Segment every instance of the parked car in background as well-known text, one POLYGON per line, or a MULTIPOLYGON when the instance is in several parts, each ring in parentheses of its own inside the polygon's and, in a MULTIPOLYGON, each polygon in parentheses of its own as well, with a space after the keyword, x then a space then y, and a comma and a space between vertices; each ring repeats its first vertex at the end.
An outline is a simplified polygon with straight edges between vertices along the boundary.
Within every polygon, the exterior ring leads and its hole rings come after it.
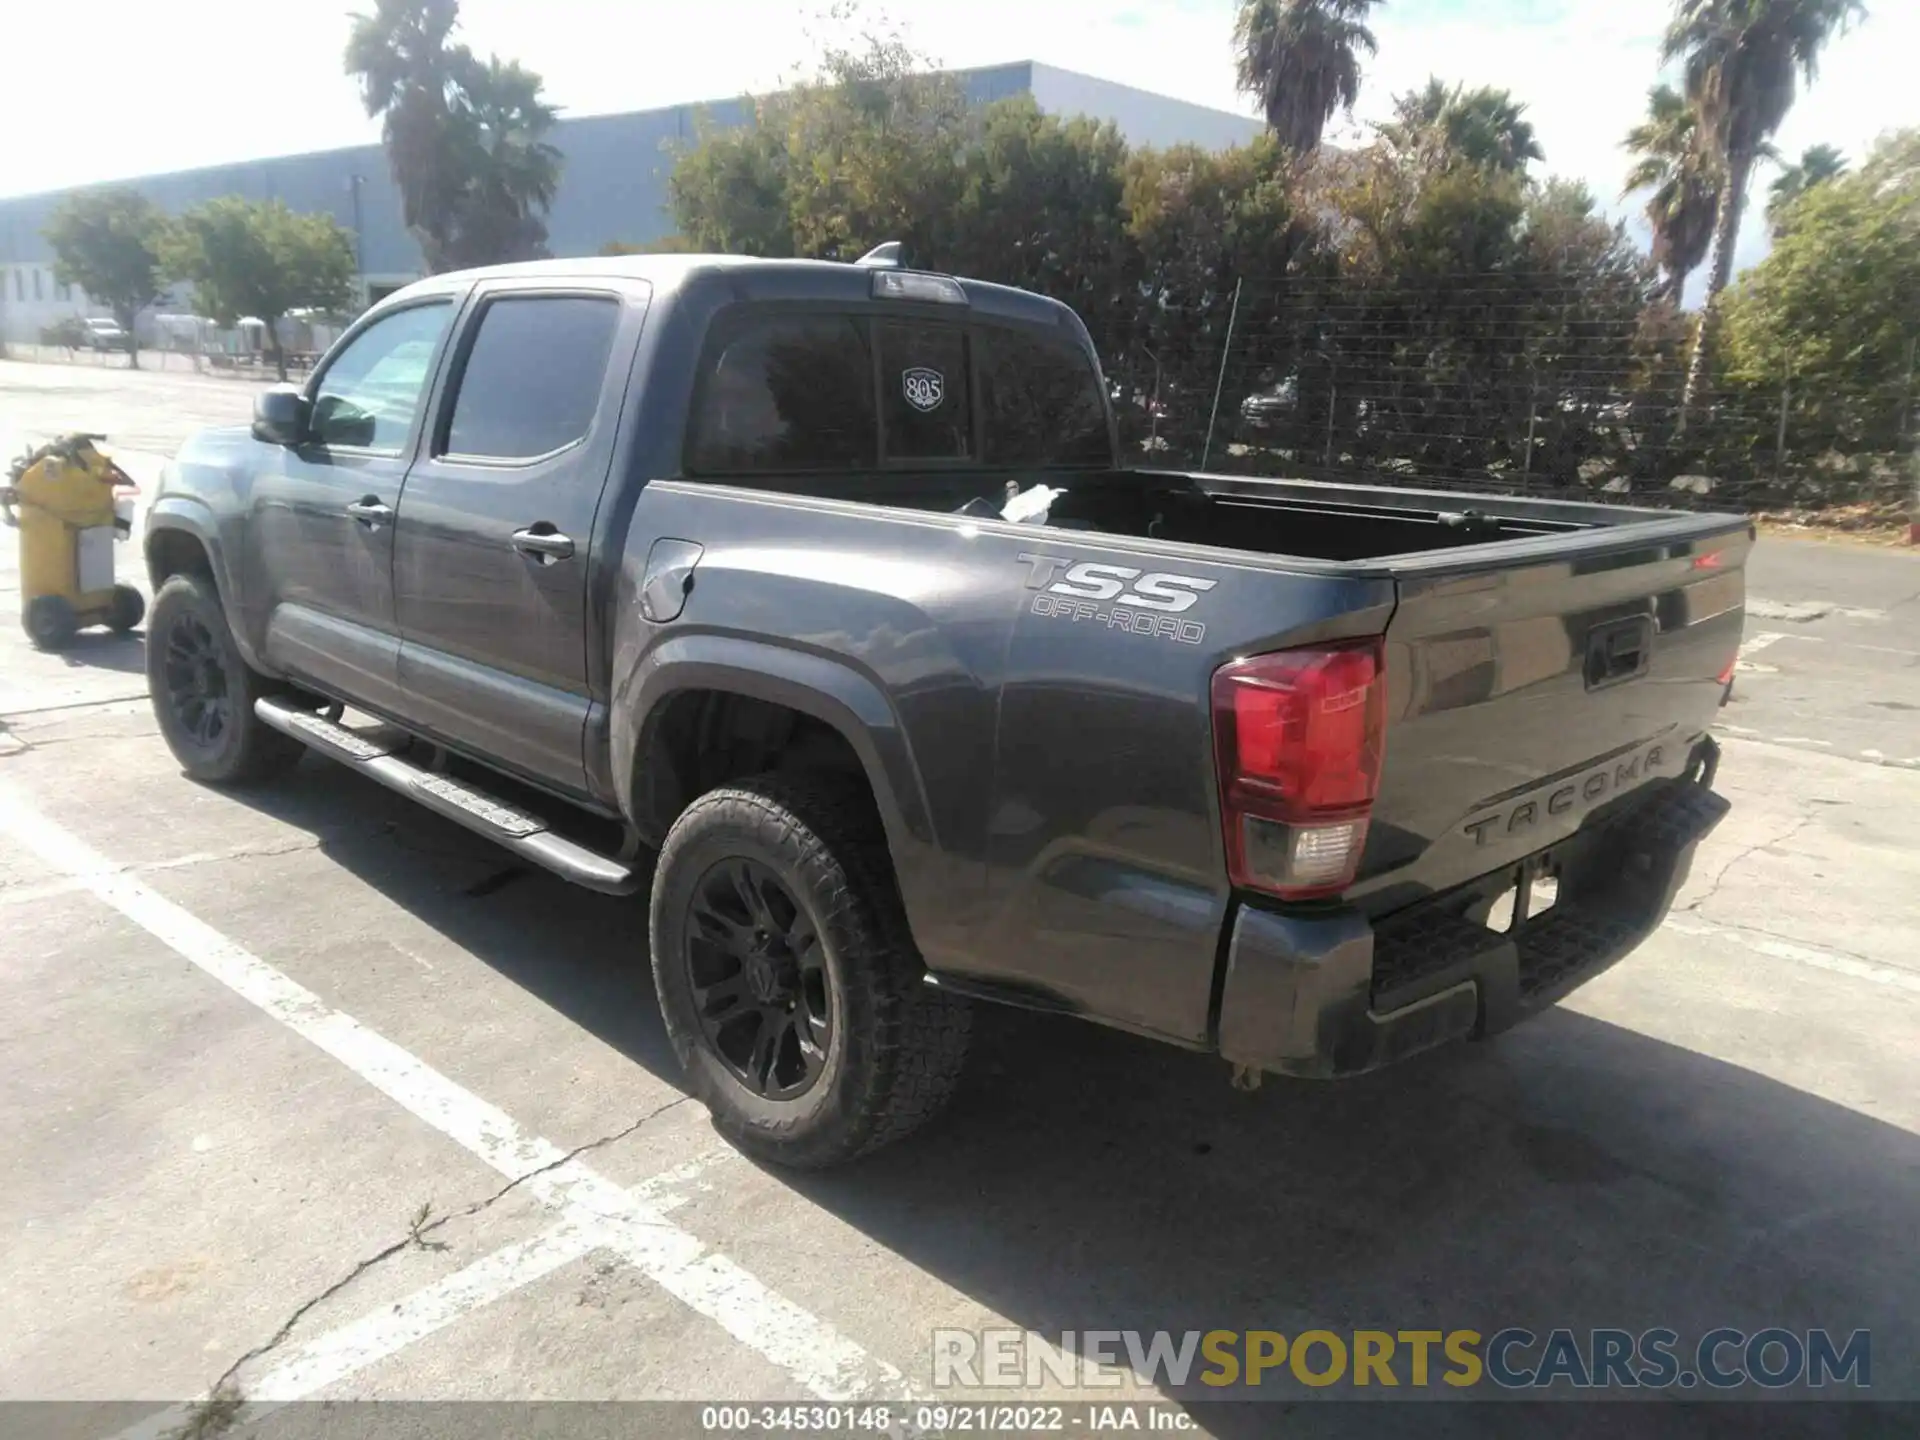
POLYGON ((81 321, 79 332, 81 343, 84 347, 96 351, 122 351, 128 348, 128 333, 118 322, 110 318, 87 318, 81 321))
POLYGON ((1247 426, 1256 430, 1267 430, 1293 418, 1299 408, 1298 383, 1291 376, 1267 389, 1248 396, 1240 406, 1241 418, 1247 426))

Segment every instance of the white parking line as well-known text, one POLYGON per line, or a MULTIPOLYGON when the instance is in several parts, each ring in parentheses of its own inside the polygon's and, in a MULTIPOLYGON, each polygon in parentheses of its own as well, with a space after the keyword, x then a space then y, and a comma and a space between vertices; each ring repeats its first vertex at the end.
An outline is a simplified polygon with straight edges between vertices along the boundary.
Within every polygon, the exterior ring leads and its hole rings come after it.
MULTIPOLYGON (((608 1237, 600 1223, 569 1218, 537 1235, 494 1252, 395 1303, 386 1304, 295 1349, 289 1357, 267 1373, 244 1384, 245 1410, 235 1423, 256 1421, 282 1406, 309 1397, 434 1334, 459 1319, 534 1282, 599 1248, 608 1237)), ((654 1201, 664 1213, 684 1202, 671 1192, 695 1181, 706 1168, 729 1152, 715 1151, 639 1183, 631 1193, 654 1201)), ((207 1396, 162 1410, 115 1434, 110 1440, 157 1440, 186 1425, 207 1396)))
POLYGON ((155 891, 38 812, 10 787, 0 784, 0 829, 52 867, 82 881, 89 891, 187 960, 320 1049, 509 1179, 526 1181, 526 1191, 567 1220, 600 1227, 601 1243, 676 1297, 783 1371, 811 1395, 828 1400, 907 1395, 901 1373, 667 1219, 661 1206, 641 1200, 549 1141, 526 1131, 511 1117, 316 995, 155 891))
POLYGON ((1743 642, 1739 649, 1739 656, 1743 659, 1769 647, 1773 644, 1789 637, 1781 632, 1762 632, 1743 642))
POLYGON ((1727 939, 1743 947, 1772 957, 1837 973, 1889 987, 1920 994, 1920 974, 1861 960, 1857 958, 1763 935, 1736 927, 1721 926, 1685 916, 1667 918, 1662 927, 1683 935, 1727 939))
POLYGON ((1826 602, 1782 602, 1749 595, 1744 602, 1745 612, 1758 618, 1782 620, 1805 624, 1833 615, 1861 621, 1882 621, 1888 617, 1884 609, 1865 607, 1848 607, 1826 602))
MULTIPOLYGON (((565 1221, 530 1239, 495 1252, 394 1304, 388 1304, 301 1347, 291 1359, 245 1386, 246 1407, 242 1419, 251 1423, 285 1404, 303 1399, 429 1336, 458 1319, 577 1260, 595 1248, 598 1238, 595 1228, 565 1221)), ((202 1401, 161 1410, 114 1435, 111 1440, 157 1440, 188 1426, 202 1401)))
MULTIPOLYGON (((252 846, 242 846, 219 852, 195 852, 165 860, 129 864, 123 868, 129 874, 149 874, 225 861, 289 854, 317 848, 317 841, 307 840, 282 849, 262 849, 252 846)), ((87 892, 88 886, 79 879, 67 877, 60 879, 26 883, 0 888, 0 908, 87 892)))
POLYGON ((1898 769, 1920 770, 1920 756, 1906 757, 1893 757, 1871 748, 1860 751, 1856 756, 1839 753, 1833 742, 1810 737, 1767 736, 1746 727, 1720 722, 1714 725, 1715 733, 1724 738, 1759 745, 1774 746, 1833 755, 1840 759, 1898 769))

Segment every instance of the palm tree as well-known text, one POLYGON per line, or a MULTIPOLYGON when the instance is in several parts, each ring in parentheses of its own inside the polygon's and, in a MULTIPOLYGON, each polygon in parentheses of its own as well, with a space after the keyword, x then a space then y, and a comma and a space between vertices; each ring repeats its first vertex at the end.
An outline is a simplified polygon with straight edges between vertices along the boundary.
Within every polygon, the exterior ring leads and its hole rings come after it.
POLYGON ((491 57, 483 64, 469 57, 459 68, 455 120, 461 168, 467 178, 448 257, 456 265, 475 265, 533 258, 545 253, 546 228, 542 219, 557 191, 563 159, 560 151, 543 139, 557 121, 557 109, 541 99, 541 77, 518 64, 491 57))
POLYGON ((1644 209, 1652 234, 1652 259, 1666 278, 1660 297, 1678 305, 1687 279, 1705 260, 1712 236, 1719 188, 1715 161, 1701 142, 1697 112, 1673 86, 1662 84, 1650 90, 1647 118, 1629 132, 1623 144, 1636 158, 1627 175, 1623 196, 1644 190, 1651 192, 1644 209))
POLYGON ((1697 330, 1681 405, 1681 427, 1707 373, 1717 300, 1731 278, 1734 251, 1752 169, 1794 104, 1798 80, 1813 83, 1825 43, 1866 11, 1860 0, 1678 0, 1676 14, 1664 40, 1663 59, 1683 63, 1685 94, 1698 112, 1702 134, 1720 163, 1723 180, 1709 252, 1707 303, 1697 330))
POLYGON ((458 21, 458 0, 377 0, 373 15, 356 15, 344 59, 347 72, 359 79, 367 115, 384 117, 383 134, 406 223, 418 241, 430 272, 542 255, 547 234, 543 218, 557 190, 563 156, 546 139, 558 112, 541 98, 541 77, 514 62, 477 59, 465 45, 450 42, 458 21))
POLYGON ((1455 160, 1506 172, 1522 172, 1530 161, 1545 159, 1533 126, 1524 117, 1525 105, 1515 101, 1509 91, 1488 86, 1469 91, 1458 85, 1450 87, 1435 76, 1423 89, 1395 97, 1395 119, 1378 127, 1389 143, 1406 153, 1427 156, 1443 164, 1455 160))
POLYGON ((1786 216, 1794 202, 1810 190, 1846 174, 1850 167, 1843 153, 1831 145, 1821 144, 1806 148, 1798 162, 1786 166, 1770 187, 1766 216, 1776 238, 1783 232, 1786 216))
POLYGON ((383 138, 394 180, 401 193, 403 220, 419 241, 429 270, 445 269, 443 261, 464 178, 448 158, 453 139, 453 102, 456 72, 466 51, 448 43, 458 18, 458 0, 377 0, 373 15, 355 15, 344 58, 345 71, 358 79, 367 116, 383 118, 383 138))
POLYGON ((1339 110, 1350 111, 1358 97, 1361 81, 1360 54, 1377 54, 1377 42, 1365 22, 1377 0, 1243 0, 1235 26, 1238 89, 1259 99, 1269 127, 1283 145, 1302 157, 1318 148, 1325 128, 1339 110))
POLYGON ((1486 87, 1471 91, 1455 90, 1442 116, 1442 126, 1450 148, 1472 163, 1508 172, 1523 171, 1530 162, 1545 159, 1532 124, 1523 118, 1526 106, 1515 101, 1508 90, 1486 87))

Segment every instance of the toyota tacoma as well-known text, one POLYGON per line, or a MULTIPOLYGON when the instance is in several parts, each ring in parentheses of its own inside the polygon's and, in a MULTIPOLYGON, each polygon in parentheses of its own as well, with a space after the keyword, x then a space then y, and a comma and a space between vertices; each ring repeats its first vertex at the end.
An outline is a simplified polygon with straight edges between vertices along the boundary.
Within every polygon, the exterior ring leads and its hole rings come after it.
POLYGON ((150 510, 148 675, 160 729, 188 776, 222 785, 267 779, 312 749, 584 887, 648 895, 651 976, 690 1086, 737 1144, 787 1165, 831 1165, 905 1134, 941 1106, 961 1072, 974 1002, 1066 1012, 1223 1057, 1237 1078, 1351 1076, 1455 1038, 1491 1035, 1556 1000, 1632 950, 1661 920, 1701 838, 1722 816, 1710 730, 1740 643, 1749 524, 1741 517, 1132 468, 1123 463, 1094 346, 1070 308, 1032 293, 907 269, 880 251, 858 264, 683 255, 547 261, 430 277, 377 304, 344 334, 305 384, 261 393, 250 428, 201 433, 173 461, 150 510))

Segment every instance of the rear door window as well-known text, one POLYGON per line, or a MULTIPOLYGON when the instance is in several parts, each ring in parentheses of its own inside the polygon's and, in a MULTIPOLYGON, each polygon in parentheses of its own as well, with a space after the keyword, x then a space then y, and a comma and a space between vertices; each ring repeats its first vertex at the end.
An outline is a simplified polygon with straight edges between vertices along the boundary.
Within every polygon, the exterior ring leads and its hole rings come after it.
POLYGON ((488 302, 466 357, 442 454, 462 457, 521 460, 552 454, 583 439, 590 429, 604 386, 606 367, 621 309, 613 296, 505 296, 488 302))
POLYGON ((959 327, 911 321, 882 321, 876 325, 881 371, 881 401, 884 424, 884 456, 889 461, 951 461, 972 459, 972 408, 970 402, 966 332, 959 327))
POLYGON ((724 341, 696 395, 687 469, 707 474, 856 469, 874 465, 877 430, 874 408, 872 356, 863 327, 848 316, 821 314, 758 317, 724 341))
POLYGON ((1019 328, 995 326, 975 330, 975 342, 979 347, 985 459, 991 465, 1024 466, 1114 463, 1098 372, 1088 356, 1076 346, 1019 328))

